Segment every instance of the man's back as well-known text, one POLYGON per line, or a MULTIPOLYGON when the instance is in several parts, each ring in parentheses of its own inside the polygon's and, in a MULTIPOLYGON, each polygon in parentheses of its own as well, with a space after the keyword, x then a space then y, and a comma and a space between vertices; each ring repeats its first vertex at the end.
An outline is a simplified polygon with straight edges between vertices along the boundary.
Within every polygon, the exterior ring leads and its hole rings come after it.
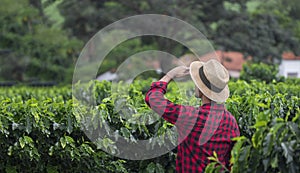
MULTIPOLYGON (((209 160, 206 158, 213 156, 213 152, 216 152, 220 161, 225 165, 229 165, 230 152, 232 148, 233 144, 231 138, 239 136, 240 134, 238 127, 234 118, 229 112, 225 110, 223 105, 210 105, 206 104, 195 110, 195 116, 197 116, 197 119, 193 127, 187 137, 180 140, 184 140, 178 145, 178 151, 177 168, 177 172, 195 172, 204 171, 205 167, 209 164, 209 160)), ((182 134, 179 133, 183 131, 184 126, 178 126, 179 135, 179 139, 182 134)))
POLYGON ((154 82, 151 87, 151 89, 147 92, 145 100, 149 106, 166 120, 176 125, 179 134, 178 141, 179 142, 176 163, 176 172, 203 172, 209 161, 207 157, 213 156, 214 150, 217 154, 219 159, 224 165, 228 165, 231 149, 233 144, 231 138, 241 135, 240 134, 235 118, 226 110, 224 104, 217 104, 213 102, 199 107, 186 106, 175 104, 164 98, 164 94, 167 88, 167 83, 163 82, 154 82))

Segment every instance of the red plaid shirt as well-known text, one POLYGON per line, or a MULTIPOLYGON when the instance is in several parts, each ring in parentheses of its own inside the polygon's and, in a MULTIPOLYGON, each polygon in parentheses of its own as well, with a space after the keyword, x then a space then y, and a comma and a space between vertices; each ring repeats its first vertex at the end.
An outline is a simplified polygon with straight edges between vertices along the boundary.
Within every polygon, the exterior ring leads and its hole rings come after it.
POLYGON ((239 129, 235 119, 230 112, 226 110, 224 105, 215 103, 205 104, 199 107, 187 106, 176 104, 164 98, 168 83, 159 81, 160 82, 153 82, 150 89, 146 95, 145 101, 151 108, 165 119, 175 125, 178 131, 178 140, 179 144, 177 148, 176 172, 190 173, 203 172, 210 161, 206 158, 213 155, 214 150, 217 154, 219 159, 224 165, 229 166, 230 154, 233 144, 230 138, 236 137, 240 135, 239 129))

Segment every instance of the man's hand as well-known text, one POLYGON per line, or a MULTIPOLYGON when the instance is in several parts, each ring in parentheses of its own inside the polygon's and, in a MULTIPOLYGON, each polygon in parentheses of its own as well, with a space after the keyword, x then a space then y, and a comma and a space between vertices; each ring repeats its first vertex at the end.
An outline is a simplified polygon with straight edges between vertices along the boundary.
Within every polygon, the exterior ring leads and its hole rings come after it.
POLYGON ((177 67, 176 67, 169 71, 169 72, 166 74, 172 78, 184 77, 185 76, 189 74, 189 68, 185 66, 179 66, 177 67))
POLYGON ((161 79, 159 80, 165 82, 167 82, 168 83, 171 79, 181 77, 183 77, 189 74, 189 68, 185 66, 180 66, 176 67, 171 70, 161 79))

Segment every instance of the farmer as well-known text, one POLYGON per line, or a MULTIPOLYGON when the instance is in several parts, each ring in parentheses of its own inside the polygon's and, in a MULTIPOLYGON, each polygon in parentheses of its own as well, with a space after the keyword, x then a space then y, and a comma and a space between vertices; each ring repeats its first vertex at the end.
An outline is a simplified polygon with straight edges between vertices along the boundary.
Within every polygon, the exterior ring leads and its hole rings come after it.
POLYGON ((207 157, 212 157, 214 152, 216 152, 219 159, 222 164, 229 168, 230 153, 233 146, 231 139, 240 135, 239 129, 236 121, 233 115, 227 111, 223 103, 224 103, 229 96, 229 89, 227 84, 229 80, 229 75, 227 70, 216 60, 210 60, 205 63, 198 61, 192 62, 189 68, 184 66, 180 66, 173 69, 158 81, 152 83, 150 90, 147 92, 145 100, 149 107, 168 121, 176 126, 178 133, 178 140, 176 166, 176 172, 187 173, 194 173, 204 172, 205 168, 210 162, 207 157), (172 102, 164 98, 164 95, 167 91, 167 85, 173 78, 187 76, 189 73, 195 85, 195 96, 202 99, 202 105, 198 107, 180 105, 172 102))

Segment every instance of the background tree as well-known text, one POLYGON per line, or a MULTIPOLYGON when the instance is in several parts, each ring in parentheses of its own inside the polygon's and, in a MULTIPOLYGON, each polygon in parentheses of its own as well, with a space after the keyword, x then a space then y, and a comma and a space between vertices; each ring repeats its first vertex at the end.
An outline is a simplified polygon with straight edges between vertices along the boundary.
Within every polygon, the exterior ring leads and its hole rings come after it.
MULTIPOLYGON (((239 51, 247 55, 251 55, 255 61, 272 62, 280 62, 282 51, 292 51, 298 54, 300 35, 299 6, 296 0, 265 0, 261 1, 257 0, 208 0, 198 1, 194 0, 188 1, 183 0, 162 2, 157 0, 105 0, 101 1, 91 0, 82 1, 78 0, 31 0, 11 2, 7 0, 3 0, 0 9, 1 38, 0 43, 1 66, 0 71, 2 80, 14 80, 23 81, 36 79, 45 80, 71 81, 73 66, 81 50, 82 42, 86 42, 102 28, 120 19, 134 15, 154 13, 170 15, 191 23, 210 39, 215 48, 231 51, 239 51), (71 32, 71 38, 67 34, 71 32)), ((117 66, 129 56, 143 50, 157 49, 168 52, 179 57, 188 51, 184 46, 170 39, 152 36, 146 36, 123 43, 108 56, 114 58, 107 58, 105 69, 117 66)), ((161 58, 162 69, 169 69, 163 65, 170 64, 161 58)), ((98 73, 105 72, 101 68, 98 73)))
POLYGON ((252 56, 254 61, 259 62, 273 63, 277 63, 281 61, 281 56, 284 51, 289 51, 298 52, 299 48, 299 42, 295 36, 292 30, 287 27, 282 27, 280 18, 274 14, 268 13, 263 13, 256 9, 257 5, 253 11, 250 10, 252 4, 245 5, 246 3, 243 4, 239 2, 231 3, 228 2, 223 5, 227 6, 228 15, 224 16, 224 19, 217 22, 216 23, 215 31, 213 35, 216 45, 222 49, 229 50, 239 51, 243 53, 247 56, 249 55, 252 56))
MULTIPOLYGON (((200 6, 194 1, 167 1, 163 2, 156 0, 146 0, 138 1, 124 0, 102 1, 93 1, 91 0, 83 2, 79 0, 71 0, 69 1, 63 1, 59 6, 61 14, 65 17, 64 28, 71 30, 76 37, 86 42, 87 41, 102 28, 120 19, 131 16, 141 14, 151 14, 155 13, 160 14, 170 15, 191 23, 201 29, 202 32, 206 33, 204 26, 198 18, 200 6)), ((142 46, 153 47, 159 48, 160 50, 168 52, 176 56, 180 56, 185 50, 183 46, 169 39, 152 36, 142 37, 142 46)), ((160 59, 162 69, 168 69, 169 62, 165 59, 160 59)), ((120 57, 114 57, 113 59, 120 59, 120 57)), ((126 58, 124 55, 123 60, 126 58)), ((136 52, 132 52, 133 55, 136 52)), ((114 63, 112 59, 112 65, 114 63)))
POLYGON ((257 1, 257 4, 259 4, 256 9, 253 10, 254 13, 267 14, 273 15, 277 17, 280 24, 283 28, 287 29, 292 30, 296 37, 299 42, 300 38, 300 13, 299 8, 300 10, 300 5, 297 0, 275 0, 273 1, 269 0, 265 0, 263 1, 257 1))
MULTIPOLYGON (((132 1, 128 0, 96 1, 91 0, 82 2, 78 0, 71 0, 69 1, 63 1, 59 7, 62 14, 65 18, 64 28, 70 29, 75 36, 82 40, 86 41, 99 30, 111 23, 123 18, 138 14, 146 14, 153 13, 164 14, 176 17, 194 25, 211 40, 216 49, 221 49, 231 51, 239 51, 245 54, 253 57, 254 61, 261 61, 271 63, 280 62, 282 51, 291 51, 298 52, 299 43, 296 32, 298 27, 292 27, 295 29, 289 29, 288 25, 284 23, 283 19, 275 12, 273 13, 267 12, 269 8, 274 7, 274 2, 267 0, 263 1, 251 0, 244 0, 240 1, 234 0, 215 0, 193 1, 186 1, 182 0, 176 1, 167 1, 163 2, 155 0, 132 1)), ((152 44, 156 43, 160 50, 170 52, 178 57, 186 51, 184 47, 173 41, 156 37, 147 37, 142 39, 142 44, 152 44)), ((289 4, 289 8, 282 11, 286 20, 293 20, 297 15, 297 5, 293 5, 296 1, 290 0, 287 2, 280 0, 275 0, 282 5, 275 8, 277 9, 284 8, 284 4, 289 4)), ((161 64, 168 64, 162 61, 161 64)))
POLYGON ((2 0, 0 10, 0 27, 2 32, 0 34, 0 50, 2 50, 0 56, 0 72, 2 80, 27 81, 34 80, 64 82, 71 81, 72 75, 72 68, 76 59, 77 54, 81 44, 80 41, 68 37, 65 31, 51 27, 41 13, 41 6, 29 3, 34 1, 20 0, 16 1, 2 0))

